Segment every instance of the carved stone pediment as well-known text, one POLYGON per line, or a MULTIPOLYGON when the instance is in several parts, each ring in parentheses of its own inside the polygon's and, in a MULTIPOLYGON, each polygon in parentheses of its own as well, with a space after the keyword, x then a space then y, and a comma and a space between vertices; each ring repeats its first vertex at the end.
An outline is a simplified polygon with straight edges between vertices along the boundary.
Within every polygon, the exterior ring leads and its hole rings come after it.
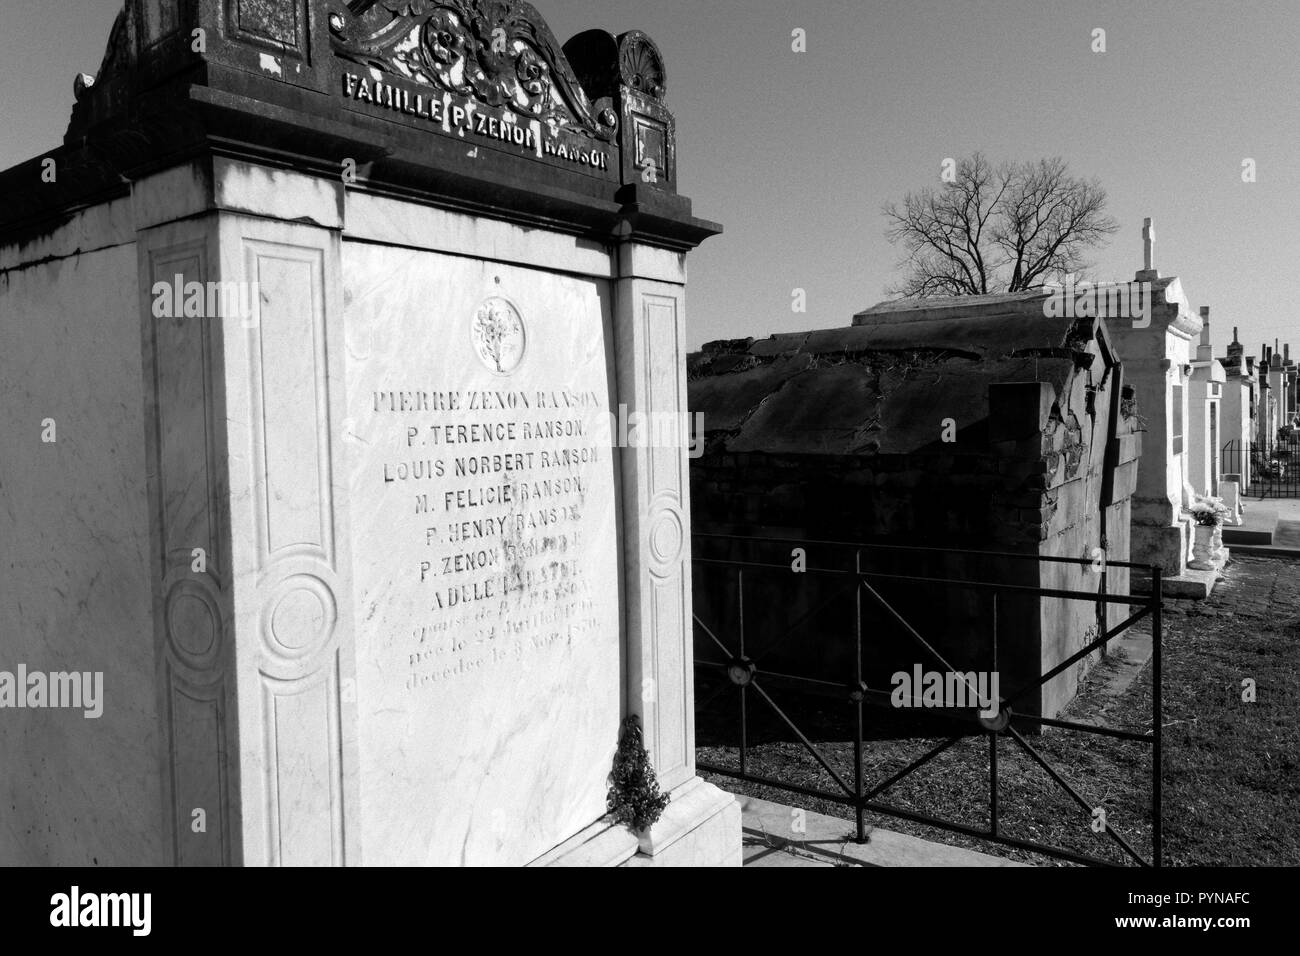
POLYGON ((350 163, 362 171, 365 186, 534 225, 561 224, 579 234, 648 241, 683 251, 718 231, 716 225, 692 218, 689 199, 677 193, 675 120, 665 104, 665 61, 650 38, 635 30, 616 35, 600 29, 581 31, 562 46, 533 6, 520 0, 124 0, 97 73, 70 77, 75 100, 61 148, 0 174, 9 203, 0 210, 0 229, 41 231, 71 209, 127 194, 131 182, 176 164, 214 155, 277 166, 285 162, 332 180, 350 163), (49 159, 57 161, 58 179, 35 191, 27 187, 49 159))
POLYGON ((353 16, 335 15, 330 26, 336 55, 363 65, 550 125, 605 141, 613 140, 613 128, 600 121, 553 33, 531 4, 517 0, 356 0, 348 5, 353 16))

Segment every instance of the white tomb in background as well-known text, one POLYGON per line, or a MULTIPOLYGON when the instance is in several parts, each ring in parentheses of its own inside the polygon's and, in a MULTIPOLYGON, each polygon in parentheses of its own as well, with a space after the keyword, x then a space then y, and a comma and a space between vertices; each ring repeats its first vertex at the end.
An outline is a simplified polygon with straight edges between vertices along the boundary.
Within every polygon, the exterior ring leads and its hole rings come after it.
POLYGON ((1150 321, 1109 320, 1108 326, 1124 369, 1124 382, 1135 389, 1138 413, 1146 420, 1136 491, 1133 499, 1131 561, 1159 566, 1166 579, 1184 576, 1194 540, 1194 521, 1187 509, 1194 499, 1189 477, 1189 457, 1204 450, 1191 436, 1189 409, 1194 342, 1200 338, 1202 319, 1191 309, 1178 277, 1162 277, 1154 265, 1154 230, 1149 218, 1144 223, 1144 268, 1135 273, 1135 281, 1150 291, 1150 321))
POLYGON ((1231 524, 1241 525, 1244 512, 1242 497, 1251 484, 1253 476, 1252 455, 1256 443, 1259 390, 1253 356, 1246 356, 1238 335, 1238 329, 1234 326, 1232 342, 1228 345, 1226 356, 1218 360, 1225 373, 1225 380, 1222 387, 1220 455, 1221 466, 1220 495, 1232 511, 1231 524))
POLYGON ((1226 380, 1226 372, 1219 360, 1214 357, 1211 341, 1210 308, 1206 306, 1200 309, 1202 327, 1190 378, 1188 445, 1188 480, 1195 494, 1218 497, 1223 439, 1222 416, 1223 392, 1226 380))

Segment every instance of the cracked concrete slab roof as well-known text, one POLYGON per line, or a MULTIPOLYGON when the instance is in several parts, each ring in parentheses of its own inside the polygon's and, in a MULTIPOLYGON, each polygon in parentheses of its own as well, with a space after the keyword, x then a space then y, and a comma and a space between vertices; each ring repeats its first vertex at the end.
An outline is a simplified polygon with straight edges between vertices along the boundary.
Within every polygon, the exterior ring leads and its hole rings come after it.
POLYGON ((958 447, 940 443, 941 422, 955 418, 963 434, 962 448, 982 448, 987 431, 988 389, 992 383, 1049 382, 1060 396, 1078 366, 1096 352, 1097 320, 1044 316, 1038 294, 989 303, 972 303, 914 310, 889 309, 865 324, 810 332, 779 334, 766 339, 709 343, 688 359, 689 410, 703 414, 711 451, 825 455, 955 453, 958 447))

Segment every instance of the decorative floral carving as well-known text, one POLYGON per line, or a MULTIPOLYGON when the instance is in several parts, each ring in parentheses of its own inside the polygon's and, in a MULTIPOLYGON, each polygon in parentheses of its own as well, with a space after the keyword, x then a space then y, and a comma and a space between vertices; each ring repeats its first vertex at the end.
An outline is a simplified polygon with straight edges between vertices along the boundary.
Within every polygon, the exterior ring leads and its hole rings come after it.
POLYGON ((549 69, 543 60, 530 48, 524 47, 516 61, 516 67, 517 77, 522 84, 526 93, 535 98, 543 99, 548 96, 550 88, 550 80, 549 69))
POLYGON ((508 374, 518 367, 522 360, 526 344, 526 335, 522 318, 511 303, 499 297, 493 297, 486 300, 477 311, 472 322, 471 331, 476 353, 489 369, 499 374, 508 374))
POLYGON ((353 7, 360 31, 335 38, 336 53, 359 63, 442 89, 558 127, 570 128, 596 138, 610 139, 610 129, 596 122, 591 105, 552 34, 529 4, 514 0, 381 0, 361 8, 353 7))

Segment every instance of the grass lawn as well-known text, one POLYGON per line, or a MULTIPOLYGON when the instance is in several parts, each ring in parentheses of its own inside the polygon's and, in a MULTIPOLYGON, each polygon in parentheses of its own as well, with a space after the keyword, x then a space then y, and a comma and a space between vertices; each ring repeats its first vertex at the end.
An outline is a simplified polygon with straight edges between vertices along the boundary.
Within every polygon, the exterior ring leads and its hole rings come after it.
POLYGON ((1165 859, 1171 865, 1300 866, 1300 605, 1300 562, 1278 559, 1244 558, 1236 560, 1229 574, 1276 578, 1266 598, 1267 612, 1232 605, 1216 594, 1207 609, 1211 614, 1171 618, 1165 643, 1164 715, 1165 731, 1164 787, 1165 859), (1241 681, 1251 677, 1258 687, 1256 703, 1243 703, 1241 681))

